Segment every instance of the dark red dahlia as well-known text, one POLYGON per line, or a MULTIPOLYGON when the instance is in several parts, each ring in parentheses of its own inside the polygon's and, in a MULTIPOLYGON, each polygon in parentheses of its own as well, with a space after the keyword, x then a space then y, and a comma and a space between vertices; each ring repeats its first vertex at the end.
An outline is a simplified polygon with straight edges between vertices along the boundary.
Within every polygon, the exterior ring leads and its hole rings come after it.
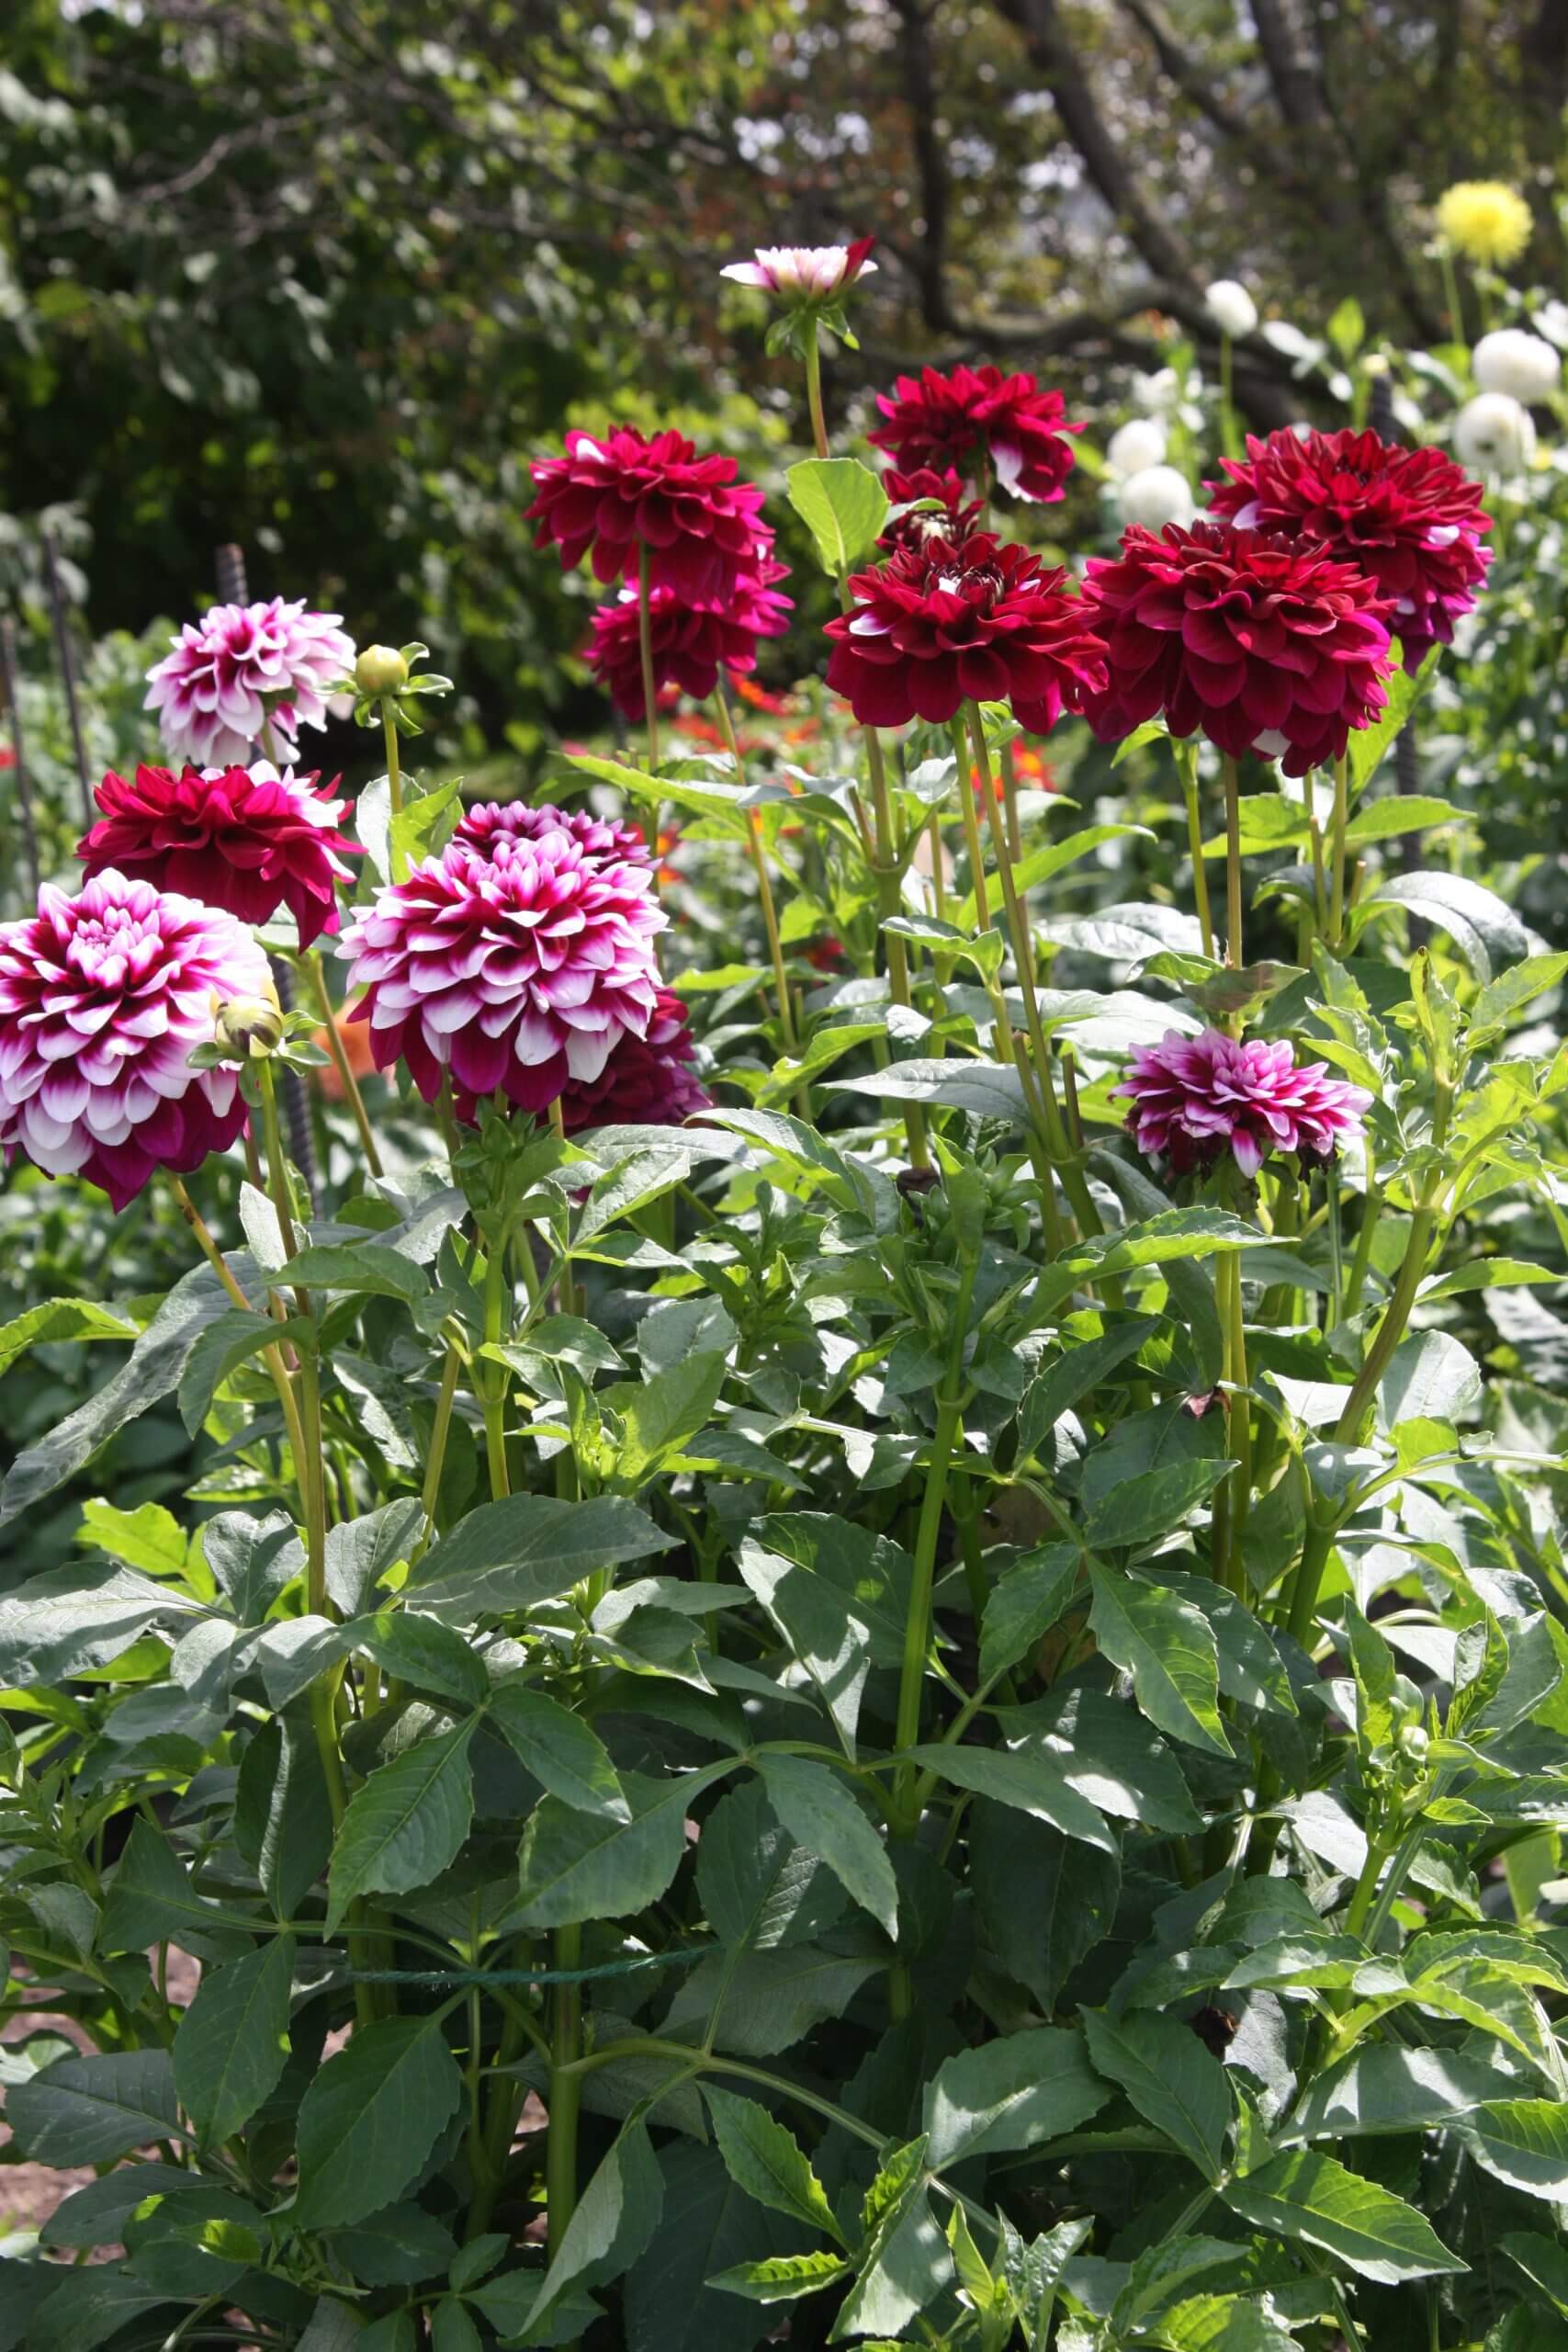
MULTIPOLYGON (((713 694, 721 670, 742 676, 755 670, 759 639, 784 634, 793 601, 778 593, 775 583, 787 576, 787 568, 771 559, 772 533, 764 530, 759 537, 753 564, 739 574, 722 600, 693 605, 670 588, 650 591, 650 635, 656 690, 674 685, 700 701, 713 694)), ((586 654, 590 667, 626 718, 637 722, 645 716, 637 591, 626 589, 616 602, 601 606, 594 614, 586 654)))
POLYGON ((617 1125, 673 1125, 712 1107, 712 1100, 691 1068, 695 1057, 684 1006, 673 992, 660 987, 646 1036, 624 1032, 596 1080, 569 1081, 560 1097, 563 1124, 568 1136, 590 1127, 617 1125))
POLYGON ((893 395, 877 395, 884 424, 867 437, 905 471, 953 465, 966 481, 981 480, 987 457, 997 481, 1013 495, 1031 503, 1060 501, 1075 457, 1068 435, 1084 428, 1066 422, 1063 395, 1042 388, 1032 374, 1004 375, 994 364, 975 368, 961 365, 947 376, 926 367, 919 379, 900 376, 893 395))
POLYGON ((1483 488, 1444 452, 1433 447, 1406 448, 1348 428, 1334 433, 1279 431, 1263 441, 1249 435, 1246 460, 1221 459, 1229 481, 1209 484, 1212 514, 1242 526, 1311 541, 1367 574, 1383 594, 1390 628, 1401 642, 1405 670, 1414 674, 1435 642, 1451 643, 1455 622, 1472 607, 1493 555, 1481 542, 1492 523, 1482 508, 1483 488))
POLYGON ((956 548, 941 539, 897 551, 884 565, 851 578, 854 609, 826 625, 833 648, 827 674, 829 686, 847 696, 857 718, 872 726, 895 726, 917 717, 932 723, 946 722, 969 700, 1010 702, 1016 718, 1031 732, 1048 732, 1064 706, 1077 708, 1084 695, 1105 685, 1105 651, 1086 601, 1068 588, 1065 570, 1047 571, 1031 551, 981 533, 956 548))
POLYGON ((1212 1029, 1192 1036, 1170 1029, 1157 1044, 1134 1050, 1129 1078, 1111 1091, 1132 1101, 1127 1125, 1144 1153, 1167 1160, 1175 1172, 1209 1168, 1228 1150, 1244 1175, 1250 1178, 1275 1149, 1298 1155, 1304 1167, 1332 1162, 1341 1142, 1359 1136, 1371 1097, 1364 1090, 1331 1076, 1323 1063, 1298 1065, 1289 1041, 1237 1041, 1212 1029))
POLYGON ((878 539, 878 547, 888 553, 900 547, 923 545, 930 538, 942 537, 957 546, 977 530, 985 513, 983 502, 967 500, 966 487, 954 469, 949 467, 941 472, 924 467, 908 474, 890 469, 882 477, 882 486, 893 509, 908 508, 919 502, 938 501, 941 508, 892 514, 878 539))
POLYGON ((1100 741, 1118 741, 1163 710, 1172 734, 1185 738, 1201 729, 1222 752, 1238 757, 1253 749, 1280 760, 1291 776, 1344 754, 1350 730, 1367 726, 1384 707, 1391 656, 1379 591, 1361 572, 1313 544, 1201 519, 1190 528, 1168 525, 1158 537, 1134 526, 1124 534, 1121 557, 1089 560, 1085 602, 1108 650, 1109 684, 1084 702, 1085 714, 1100 741))
POLYGON ((547 832, 564 831, 592 858, 652 865, 652 852, 638 827, 620 820, 602 818, 586 808, 566 810, 547 802, 535 805, 516 802, 477 804, 466 811, 454 831, 453 842, 491 855, 501 842, 516 838, 536 842, 547 832))
POLYGON ((750 568, 763 494, 759 488, 736 482, 736 460, 722 455, 697 458, 694 444, 670 430, 648 439, 633 428, 618 427, 602 441, 578 429, 565 434, 565 456, 534 460, 531 469, 537 494, 526 516, 537 523, 539 546, 558 546, 564 566, 574 567, 589 552, 593 577, 604 582, 637 577, 639 548, 649 549, 650 585, 670 589, 692 605, 726 596, 738 574, 750 568))
POLYGON ((253 765, 207 769, 139 766, 132 781, 110 772, 95 791, 102 816, 77 846, 90 877, 114 869, 226 911, 249 923, 265 922, 283 905, 295 919, 302 946, 338 928, 335 884, 354 879, 343 858, 361 854, 337 829, 347 804, 315 796, 316 775, 300 777, 260 761, 253 765))

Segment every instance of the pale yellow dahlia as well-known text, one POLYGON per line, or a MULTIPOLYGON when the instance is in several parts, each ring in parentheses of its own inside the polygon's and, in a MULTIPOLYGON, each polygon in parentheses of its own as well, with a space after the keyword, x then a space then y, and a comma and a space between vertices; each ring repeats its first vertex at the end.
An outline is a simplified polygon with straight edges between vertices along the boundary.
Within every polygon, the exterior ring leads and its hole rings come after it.
POLYGON ((1529 205, 1513 187, 1496 181, 1463 181, 1449 187, 1438 199, 1437 209, 1438 227, 1452 247, 1471 261, 1505 267, 1517 259, 1529 242, 1533 224, 1529 205))

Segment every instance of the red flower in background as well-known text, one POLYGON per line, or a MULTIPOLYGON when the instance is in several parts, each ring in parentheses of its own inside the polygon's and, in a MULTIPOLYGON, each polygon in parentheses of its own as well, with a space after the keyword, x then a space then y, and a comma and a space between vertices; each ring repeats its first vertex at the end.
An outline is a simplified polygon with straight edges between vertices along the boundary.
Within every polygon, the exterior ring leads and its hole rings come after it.
POLYGON ((697 457, 694 444, 671 430, 649 439, 631 427, 618 427, 602 441, 576 428, 566 433, 563 457, 533 460, 531 469, 537 494, 525 517, 536 521, 539 546, 558 546, 569 570, 589 553, 593 577, 604 582, 637 576, 639 548, 649 551, 650 585, 669 589, 693 605, 728 595, 738 575, 752 568, 762 491, 736 481, 736 461, 726 456, 697 457))
POLYGON ((1352 563, 1375 582, 1386 601, 1388 626, 1401 642, 1405 670, 1414 674, 1435 642, 1451 643, 1455 622, 1472 607, 1493 555, 1481 542, 1492 523, 1482 508, 1483 488, 1441 450, 1429 447, 1408 449, 1348 428, 1331 434, 1276 432, 1264 440, 1248 435, 1246 460, 1222 459, 1228 481, 1209 484, 1212 514, 1237 526, 1315 543, 1340 561, 1352 563))
MULTIPOLYGON (((750 567, 739 573, 723 599, 693 605, 667 587, 649 592, 649 629, 656 692, 672 684, 700 701, 713 694, 721 670, 740 674, 755 670, 759 639, 784 634, 793 601, 778 593, 776 583, 787 576, 787 568, 771 559, 772 533, 764 530, 758 537, 750 567)), ((628 588, 617 601, 596 609, 586 650, 589 666, 622 713, 634 722, 645 717, 637 593, 628 588)))
POLYGON ((695 1056, 685 1007, 673 992, 660 987, 646 1035, 623 1035, 597 1080, 568 1082, 559 1102, 565 1132, 570 1136, 590 1127, 615 1125, 679 1125, 713 1105, 692 1067, 695 1056))
POLYGON ((926 466, 908 474, 890 469, 882 477, 882 486, 893 508, 908 507, 916 502, 938 500, 941 509, 893 514, 878 538, 878 547, 889 552, 902 547, 919 546, 938 537, 958 546, 979 527, 984 514, 983 502, 969 500, 965 485, 952 466, 940 472, 926 466))
POLYGON ((1108 650, 1109 681, 1082 705, 1097 737, 1112 742, 1163 710, 1174 736, 1203 732, 1221 751, 1237 758, 1252 749, 1280 759, 1291 776, 1344 753, 1351 729, 1364 727, 1385 707, 1390 652, 1378 590, 1362 573, 1311 544, 1200 520, 1190 530, 1171 524, 1157 537, 1135 526, 1125 533, 1120 558, 1089 560, 1085 599, 1108 650))
POLYGON ((933 724, 950 720, 966 700, 1009 701, 1021 723, 1037 734, 1048 731, 1065 706, 1077 708, 1085 694, 1105 685, 1105 651, 1087 601, 1068 589, 1065 571, 1049 571, 1027 549, 978 534, 956 548, 941 540, 901 550, 878 568, 852 577, 854 609, 826 625, 833 648, 827 674, 829 686, 847 696, 857 719, 874 726, 895 726, 917 716, 933 724))
POLYGON ((1289 1041, 1237 1041, 1213 1030, 1192 1036, 1171 1029, 1157 1045, 1135 1050, 1129 1078, 1111 1091, 1132 1101, 1127 1125, 1142 1152, 1167 1159, 1177 1172, 1211 1166, 1228 1150, 1244 1174, 1251 1178, 1271 1150, 1295 1152, 1309 1165, 1332 1161, 1340 1142, 1359 1135, 1370 1096, 1364 1090, 1329 1076, 1323 1063, 1298 1066, 1289 1041))
POLYGON ((354 879, 342 856, 361 854, 337 828, 347 804, 316 797, 314 775, 300 777, 264 762, 249 767, 174 769, 141 765, 132 781, 110 772, 94 792, 102 816, 77 846, 90 876, 113 869, 226 910, 250 924, 265 922, 283 905, 297 922, 301 946, 338 929, 335 884, 354 879))
POLYGON ((962 365, 947 376, 927 367, 918 378, 899 376, 893 395, 877 395, 884 424, 867 436, 904 471, 955 466, 966 479, 976 479, 981 469, 964 460, 986 455, 999 484, 1013 495, 1031 503, 1060 501, 1075 459, 1069 435, 1083 426, 1066 423, 1064 397, 1055 390, 1042 390, 1034 375, 1021 373, 1006 377, 994 364, 976 368, 962 365))

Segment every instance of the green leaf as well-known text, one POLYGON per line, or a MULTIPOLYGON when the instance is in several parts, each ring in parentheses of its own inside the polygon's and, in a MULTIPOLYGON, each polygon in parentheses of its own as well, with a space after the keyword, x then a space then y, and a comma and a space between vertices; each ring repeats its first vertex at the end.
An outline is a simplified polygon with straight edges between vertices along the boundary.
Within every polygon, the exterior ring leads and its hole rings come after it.
POLYGON ((431 2314, 430 2330, 432 2352, 481 2352, 482 2342, 478 2326, 459 2298, 448 2294, 436 2302, 431 2314))
POLYGON ((659 1899, 674 1877, 685 1849, 684 1818, 693 1797, 732 1767, 725 1762, 678 1779, 655 1780, 626 1771, 620 1780, 632 1816, 626 1823, 600 1813, 590 1814, 547 1794, 536 1808, 525 1830, 520 1849, 521 1897, 511 1924, 532 1930, 593 1918, 616 1919, 630 1917, 659 1899))
POLYGON ((1515 2079, 1489 2059, 1465 2052, 1368 2042, 1354 2050, 1337 2066, 1314 2079, 1273 2135, 1279 2143, 1407 2132, 1456 2123, 1486 2102, 1509 2098, 1515 2079))
POLYGON ((1495 967, 1511 964, 1528 956, 1530 941, 1524 924, 1500 897, 1467 877, 1436 871, 1386 876, 1367 894, 1357 911, 1367 920, 1373 910, 1392 905, 1403 907, 1446 933, 1480 982, 1491 982, 1495 967))
POLYGON ((6 2119, 19 2154, 56 2169, 108 2163, 136 2148, 172 2137, 180 2138, 171 2061, 166 2050, 129 2052, 61 2058, 29 2079, 12 2085, 6 2098, 6 2119))
POLYGON ((30 2352, 91 2352, 127 2327, 131 2319, 160 2307, 168 2312, 167 2291, 123 2268, 104 2267, 63 2272, 63 2281, 33 2309, 25 2339, 30 2352))
POLYGON ((1133 2011, 1117 2019, 1103 2011, 1085 2010, 1082 2017, 1090 2058, 1097 2071, 1122 2089, 1141 2115, 1166 2135, 1208 2181, 1217 2183, 1224 2169, 1224 2141, 1234 2113, 1231 2094, 1224 2071, 1186 2023, 1155 2011, 1133 2011))
POLYGON ((198 1436, 218 1390, 237 1368, 276 1340, 295 1339, 311 1328, 298 1317, 282 1325, 268 1316, 236 1309, 219 1317, 200 1334, 186 1363, 177 1392, 178 1408, 188 1435, 198 1436))
POLYGON ((886 518, 889 503, 877 477, 856 460, 812 458, 796 463, 785 471, 788 501, 809 528, 823 569, 832 578, 841 578, 874 545, 886 518))
POLYGON ((136 1951, 169 1939, 185 1943, 194 1928, 207 1934, 224 1927, 224 1915, 216 1902, 198 1896, 191 1886, 184 1863, 164 1838, 140 1814, 135 1819, 108 1890, 99 1933, 100 1948, 107 1952, 136 1951))
POLYGON ((1568 2105, 1542 2098, 1512 2098, 1484 2102, 1457 2124, 1460 2138, 1478 2164, 1510 2187, 1540 2198, 1558 2200, 1568 2195, 1568 2105))
POLYGON ((389 1674, 420 1690, 433 1692, 465 1708, 479 1707, 490 1697, 491 1684, 483 1663, 462 1635, 434 1619, 402 1608, 388 1608, 370 1617, 355 1620, 351 1628, 355 1647, 367 1653, 389 1674))
POLYGON ((1116 1846, 1103 1817, 1095 1806, 1073 1788, 1055 1763, 1038 1745, 1025 1753, 956 1743, 918 1745, 907 1752, 912 1760, 954 1786, 970 1790, 1031 1815, 1070 1837, 1110 1853, 1116 1846))
MULTIPOLYGON (((1014 885, 1021 897, 1110 842, 1129 837, 1153 838, 1146 827, 1117 821, 1083 827, 1058 842, 1044 844, 1030 853, 1013 867, 1014 885)), ((958 903, 953 919, 966 933, 974 930, 977 909, 973 891, 958 903)))
POLYGON ((971 1879, 978 1921, 1002 1968, 1050 2011, 1072 1971, 1111 1929, 1121 1884, 1120 1859, 981 1799, 971 1807, 968 1818, 971 1879))
POLYGON ((1114 1664, 1132 1675, 1138 1703, 1150 1721, 1177 1739, 1226 1756, 1233 1752, 1218 1711, 1218 1660, 1214 1634, 1200 1611, 1167 1589, 1091 1566, 1092 1603, 1089 1623, 1102 1651, 1114 1664))
POLYGON ((846 2242, 821 2184, 791 2132, 758 2104, 705 2082, 702 2087, 711 2114, 717 2146, 732 2179, 753 2200, 821 2232, 842 2245, 846 2242))
POLYGON ((1500 2241, 1501 2250, 1517 2266, 1558 2312, 1568 2317, 1568 2256, 1560 2245, 1534 2233, 1522 2232, 1506 2234, 1500 2241))
POLYGON ((180 2021, 172 2049, 175 2093, 205 2144, 221 2143, 244 2124, 275 2089, 289 2054, 289 1999, 295 1949, 291 1936, 278 1934, 244 1957, 205 1975, 180 2021))
MULTIPOLYGON (((123 1564, 156 1578, 171 1578, 192 1589, 193 1557, 200 1545, 187 1536, 173 1515, 160 1504, 146 1502, 130 1510, 121 1510, 98 1498, 84 1504, 76 1543, 98 1549, 123 1564)), ((204 1596, 211 1591, 209 1583, 199 1588, 204 1596)))
POLYGON ((697 1891, 710 1926, 728 1951, 766 1951, 807 1940, 836 1921, 843 1907, 842 1889, 825 1865, 782 1826, 769 1804, 760 1778, 749 1777, 723 1797, 705 1819, 697 1849, 697 1891))
POLYGON ((406 1495, 377 1510, 329 1528, 326 1538, 325 1574, 328 1594, 346 1617, 356 1617, 367 1609, 380 1580, 397 1562, 408 1559, 425 1524, 420 1498, 406 1495))
POLYGON ((599 1392, 596 1402, 619 1419, 624 1432, 614 1460, 615 1479, 636 1489, 653 1478, 707 1422, 723 1386, 728 1368, 724 1353, 706 1350, 694 1353, 644 1383, 617 1383, 599 1392))
POLYGON ((735 2187, 716 2148, 672 2141, 658 2151, 665 2194, 661 2224, 647 2249, 632 2267, 622 2289, 626 2352, 750 2352, 769 2324, 765 2318, 715 2287, 714 2276, 766 2257, 796 2235, 735 2187))
POLYGON ((982 1626, 979 1668, 981 1683, 987 1685, 1032 1651, 1059 1619, 1077 1588, 1082 1568, 1082 1555, 1076 1545, 1052 1544, 1017 1562, 998 1578, 987 1599, 982 1626))
POLYGON ((204 1557, 239 1626, 261 1625, 279 1594, 305 1567, 305 1552, 290 1515, 279 1509, 260 1517, 245 1510, 219 1513, 203 1529, 204 1557))
POLYGON ((0 1327, 0 1375, 6 1372, 32 1345, 102 1338, 134 1340, 137 1327, 114 1309, 95 1303, 73 1299, 52 1299, 36 1304, 0 1327))
POLYGON ((570 1808, 627 1825, 632 1819, 631 1810, 608 1752, 586 1721, 518 1679, 496 1686, 488 1711, 525 1767, 553 1796, 570 1808))
POLYGON ((982 2154, 1025 2149, 1050 2143, 1072 2131, 1104 2105, 1110 2094, 1087 2064, 1080 2034, 1067 2030, 1047 2027, 1017 2030, 945 2060, 925 2089, 922 2121, 927 2136, 927 2164, 939 2170, 982 2154))
POLYGON ((1155 1541, 1183 1527, 1194 1511, 1235 1465, 1224 1457, 1204 1457, 1175 1462, 1117 1484, 1090 1511, 1085 1532, 1086 1542, 1097 1549, 1129 1547, 1155 1541))
POLYGON ((710 2276, 709 2285, 764 2303, 796 2300, 847 2277, 851 2267, 848 2260, 825 2249, 816 2253, 770 2257, 739 2265, 710 2276))
POLYGON ((630 1501, 606 1496, 577 1503, 540 1495, 520 1495, 479 1507, 423 1555, 403 1589, 418 1607, 447 1623, 463 1623, 482 1615, 513 1613, 559 1595, 594 1570, 675 1547, 676 1543, 630 1501))
POLYGON ((1024 1113, 1024 1099, 1017 1070, 982 1060, 950 1061, 913 1057, 848 1080, 832 1081, 823 1090, 829 1093, 868 1094, 886 1101, 919 1102, 962 1110, 974 1116, 1019 1123, 1024 1113))
POLYGON ((1527 957, 1481 989, 1468 1015, 1472 1046, 1476 1047, 1505 1028, 1512 1015, 1546 990, 1558 985, 1568 972, 1568 955, 1557 954, 1527 957))
POLYGON ((474 1726, 470 1722, 439 1736, 420 1740, 373 1772, 351 1799, 333 1848, 328 1881, 327 1934, 333 1935, 353 1900, 371 1892, 403 1893, 428 1884, 455 1860, 471 1824, 473 1801, 468 1749, 474 1726))
POLYGON ((357 2281, 373 2286, 410 2285, 446 2273, 459 2251, 450 2232, 443 2222, 411 2200, 391 2203, 355 2225, 332 2233, 331 2246, 357 2281))
POLYGON ((1363 2277, 1385 2286, 1463 2270, 1468 2267, 1443 2245, 1423 2216, 1403 2199, 1316 2151, 1302 2149, 1280 2154, 1261 2167, 1221 2185, 1221 2195, 1241 2218, 1269 2235, 1316 2245, 1363 2277))
POLYGON ((1027 1462, 1065 1415, 1122 1363, 1135 1354, 1160 1326, 1156 1317, 1136 1317, 1120 1320, 1099 1337, 1072 1345, 1034 1378, 1019 1407, 1017 1448, 1019 1464, 1027 1462))
POLYGON ((1386 798, 1362 804, 1346 828, 1346 840, 1352 848, 1448 824, 1466 821, 1466 811, 1441 799, 1395 794, 1386 798))
POLYGON ((381 1243, 369 1241, 348 1244, 308 1244, 299 1250, 286 1269, 288 1285, 407 1300, 423 1296, 431 1285, 425 1269, 411 1258, 381 1243))
POLYGON ((398 2198, 421 2171, 432 2147, 461 2100, 462 2075, 442 2035, 438 2015, 385 2019, 357 2028, 345 2047, 324 2063, 306 2088, 298 2120, 299 2183, 291 2217, 301 2229, 319 2230, 359 2222, 398 2198))
POLYGON ((1348 745, 1349 780, 1352 799, 1359 797, 1416 707, 1437 665, 1439 649, 1434 646, 1413 678, 1401 668, 1395 670, 1387 681, 1387 703, 1379 718, 1371 726, 1352 731, 1348 745))
POLYGON ((897 1888, 892 1867, 879 1834, 838 1776, 827 1767, 798 1757, 764 1753, 756 1759, 769 1800, 784 1826, 808 1850, 819 1855, 854 1900, 875 1918, 890 1938, 897 1934, 897 1888))
POLYGON ((34 1577, 0 1598, 0 1688, 17 1689, 62 1685, 84 1668, 109 1664, 149 1628, 196 1615, 197 1605, 178 1590, 109 1562, 73 1565, 34 1577))
POLYGON ((628 2124, 606 2154, 579 2199, 529 2319, 532 2333, 569 2289, 591 2290, 625 2271, 652 2239, 663 2210, 663 2180, 645 2127, 639 2122, 628 2124))
POLYGON ((849 1959, 808 1946, 750 1952, 733 1967, 727 1953, 706 1959, 680 1984, 666 2018, 664 2030, 672 2033, 683 2026, 708 2029, 716 2004, 721 2004, 714 2046, 747 2057, 766 2057, 789 2049, 825 2018, 841 2017, 863 1985, 883 1964, 874 1960, 849 1959))

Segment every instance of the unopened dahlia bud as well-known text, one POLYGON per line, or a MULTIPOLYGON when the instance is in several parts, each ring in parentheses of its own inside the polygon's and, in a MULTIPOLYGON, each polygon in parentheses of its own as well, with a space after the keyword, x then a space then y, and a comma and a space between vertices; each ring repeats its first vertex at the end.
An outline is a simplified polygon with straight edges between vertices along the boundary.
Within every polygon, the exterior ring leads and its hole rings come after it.
POLYGON ((1123 522, 1157 532, 1172 522, 1186 527, 1193 522, 1196 511, 1192 489, 1180 470, 1168 464, 1155 464, 1139 470, 1120 483, 1119 501, 1123 522))
POLYGON ((1498 391, 1483 393, 1465 404, 1455 418, 1453 432, 1454 449, 1461 461, 1476 472, 1495 476, 1521 473, 1532 463, 1535 447, 1535 427, 1528 412, 1513 396, 1498 391))
POLYGON ((1162 464, 1167 453, 1167 438, 1163 424, 1154 417, 1137 417, 1122 424, 1111 435, 1107 449, 1107 468, 1112 475, 1122 480, 1162 464))
POLYGON ((1495 331, 1483 336, 1475 346, 1472 360, 1475 379, 1482 391, 1506 394, 1525 404, 1547 399, 1557 388, 1562 366, 1558 353, 1542 338, 1516 327, 1495 331))
POLYGON ((1258 326, 1258 311, 1252 298, 1239 282, 1230 279, 1213 281, 1206 289, 1204 302, 1210 317, 1223 334, 1233 340, 1250 334, 1258 326))
POLYGON ((395 693, 407 684, 409 673, 408 664, 402 653, 395 649, 378 644, 365 648, 359 654, 355 668, 355 682, 363 694, 376 695, 395 693))
POLYGON ((276 998, 258 997, 215 1001, 213 1043, 225 1061, 245 1061, 269 1058, 283 1040, 284 1017, 276 998))

